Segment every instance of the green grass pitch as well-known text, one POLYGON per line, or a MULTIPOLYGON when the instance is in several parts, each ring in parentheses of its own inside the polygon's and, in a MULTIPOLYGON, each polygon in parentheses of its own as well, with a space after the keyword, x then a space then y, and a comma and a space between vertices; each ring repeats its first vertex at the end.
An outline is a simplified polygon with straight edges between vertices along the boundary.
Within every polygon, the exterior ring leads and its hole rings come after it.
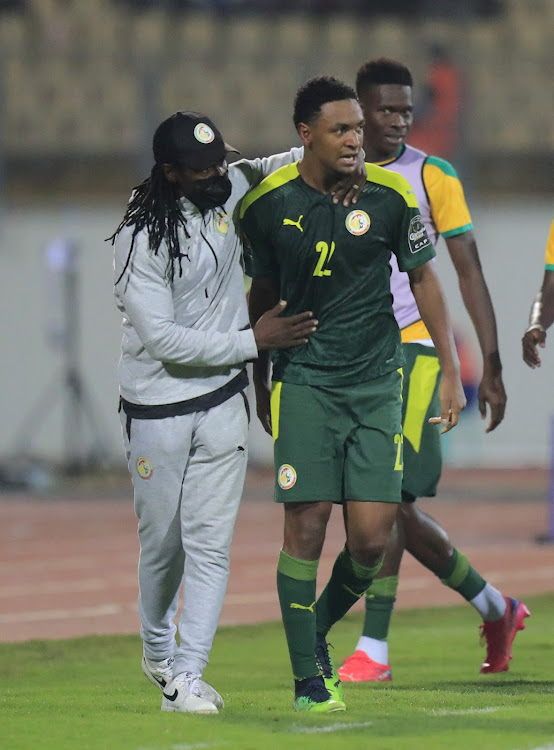
MULTIPOLYGON (((295 714, 292 709, 292 684, 284 637, 280 623, 219 629, 205 676, 223 695, 227 705, 219 716, 198 716, 160 712, 161 695, 143 676, 140 667, 141 646, 137 636, 93 637, 69 640, 0 644, 0 747, 4 750, 235 750, 405 750, 554 750, 554 594, 527 599, 532 613, 525 630, 516 636, 510 672, 489 676, 478 674, 485 649, 479 645, 478 616, 471 607, 401 611, 394 614, 390 643, 394 682, 377 685, 345 685, 346 713, 314 716, 295 714)), ((351 652, 361 629, 361 613, 357 612, 337 625, 329 636, 336 662, 351 652)))

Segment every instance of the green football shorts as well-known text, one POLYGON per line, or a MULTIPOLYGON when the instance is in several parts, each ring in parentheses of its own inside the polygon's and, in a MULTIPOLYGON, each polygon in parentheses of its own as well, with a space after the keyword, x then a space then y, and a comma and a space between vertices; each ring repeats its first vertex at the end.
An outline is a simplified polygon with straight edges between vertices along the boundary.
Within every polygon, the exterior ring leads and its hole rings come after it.
POLYGON ((403 446, 401 424, 402 369, 361 384, 337 387, 300 385, 283 382, 273 382, 271 408, 276 478, 275 497, 276 502, 356 501, 401 502, 403 446))
POLYGON ((441 377, 439 361, 434 348, 415 343, 404 343, 403 350, 406 363, 403 369, 404 374, 402 412, 402 417, 404 440, 404 471, 402 491, 414 497, 426 497, 435 496, 442 468, 440 425, 429 424, 428 418, 440 416, 439 388, 441 377))

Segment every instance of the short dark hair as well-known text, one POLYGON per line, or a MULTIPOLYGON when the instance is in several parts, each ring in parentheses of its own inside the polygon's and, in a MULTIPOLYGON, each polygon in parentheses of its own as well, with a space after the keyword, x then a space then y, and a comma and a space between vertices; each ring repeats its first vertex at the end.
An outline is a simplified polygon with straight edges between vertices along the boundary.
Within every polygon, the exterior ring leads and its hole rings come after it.
POLYGON ((325 103, 336 101, 351 99, 357 100, 357 94, 351 86, 332 76, 323 76, 310 79, 299 88, 295 98, 293 119, 295 126, 302 122, 308 124, 319 116, 321 108, 325 103))
POLYGON ((357 73, 356 80, 356 90, 359 97, 369 86, 387 85, 391 85, 413 86, 413 79, 410 71, 403 63, 389 58, 381 57, 381 58, 370 60, 361 65, 357 73))

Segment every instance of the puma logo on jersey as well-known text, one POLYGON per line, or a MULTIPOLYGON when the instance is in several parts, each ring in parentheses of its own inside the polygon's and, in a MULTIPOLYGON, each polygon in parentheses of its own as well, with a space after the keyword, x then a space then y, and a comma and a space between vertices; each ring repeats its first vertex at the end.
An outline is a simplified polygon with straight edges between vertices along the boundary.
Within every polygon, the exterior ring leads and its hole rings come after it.
POLYGON ((316 603, 315 601, 309 606, 305 606, 294 602, 290 604, 290 608, 297 609, 306 610, 312 613, 314 613, 314 608, 316 603))
POLYGON ((297 227, 300 231, 301 232, 303 232, 303 228, 301 226, 301 221, 303 218, 303 214, 302 216, 301 214, 296 222, 290 219, 286 218, 283 221, 283 225, 288 225, 297 227))

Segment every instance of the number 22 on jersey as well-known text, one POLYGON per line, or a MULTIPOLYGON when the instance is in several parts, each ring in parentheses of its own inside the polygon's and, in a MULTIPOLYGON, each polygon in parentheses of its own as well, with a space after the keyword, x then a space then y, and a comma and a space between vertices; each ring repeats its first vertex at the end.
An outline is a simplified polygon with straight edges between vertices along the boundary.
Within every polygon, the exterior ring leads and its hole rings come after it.
POLYGON ((332 259, 335 248, 335 242, 333 241, 330 247, 325 241, 321 241, 316 244, 316 252, 319 253, 319 258, 312 276, 321 277, 331 275, 331 270, 323 267, 332 259))

